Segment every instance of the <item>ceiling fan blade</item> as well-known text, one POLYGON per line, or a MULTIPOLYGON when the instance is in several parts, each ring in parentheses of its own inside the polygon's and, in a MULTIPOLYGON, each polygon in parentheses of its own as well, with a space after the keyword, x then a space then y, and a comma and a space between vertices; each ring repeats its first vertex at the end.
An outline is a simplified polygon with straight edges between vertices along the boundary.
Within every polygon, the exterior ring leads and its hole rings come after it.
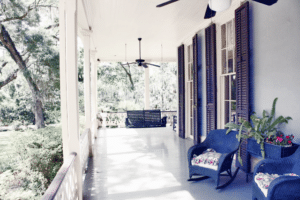
POLYGON ((258 2, 258 3, 262 3, 262 4, 270 6, 276 3, 277 3, 278 0, 252 0, 258 2))
POLYGON ((208 4, 207 7, 205 14, 204 19, 208 19, 215 16, 216 12, 216 11, 211 10, 208 4))
POLYGON ((142 63, 142 65, 144 68, 148 68, 147 64, 146 63, 142 63))
POLYGON ((156 6, 157 7, 162 7, 171 3, 173 3, 179 0, 170 0, 168 1, 163 3, 156 6))
POLYGON ((159 67, 161 66, 149 63, 145 63, 145 64, 150 65, 157 67, 159 67))

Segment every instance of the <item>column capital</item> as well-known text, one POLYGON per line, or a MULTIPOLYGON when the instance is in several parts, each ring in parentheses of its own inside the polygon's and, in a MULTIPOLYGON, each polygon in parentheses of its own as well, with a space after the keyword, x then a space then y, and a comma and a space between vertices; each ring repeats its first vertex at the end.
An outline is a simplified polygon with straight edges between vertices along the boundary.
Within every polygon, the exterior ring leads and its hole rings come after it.
POLYGON ((98 50, 90 50, 90 54, 92 59, 95 59, 97 51, 98 50))
POLYGON ((80 31, 83 36, 89 36, 94 32, 91 30, 85 29, 81 29, 80 31))

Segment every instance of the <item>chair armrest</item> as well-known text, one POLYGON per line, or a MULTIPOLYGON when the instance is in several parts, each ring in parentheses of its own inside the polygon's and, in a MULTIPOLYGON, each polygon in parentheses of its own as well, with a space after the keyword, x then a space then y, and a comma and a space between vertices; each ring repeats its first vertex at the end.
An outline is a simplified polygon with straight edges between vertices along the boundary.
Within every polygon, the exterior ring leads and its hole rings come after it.
POLYGON ((294 165, 294 164, 293 160, 287 157, 286 158, 282 158, 277 160, 270 159, 266 159, 262 160, 255 166, 254 171, 254 177, 255 175, 255 174, 260 172, 264 173, 275 174, 280 174, 289 173, 293 172, 291 171, 294 165))
POLYGON ((223 153, 220 158, 219 160, 219 164, 218 168, 220 171, 221 172, 231 167, 232 163, 233 156, 236 152, 237 150, 234 151, 229 153, 223 153))
POLYGON ((300 185, 300 178, 297 176, 281 176, 272 181, 269 187, 267 196, 269 200, 278 199, 299 199, 300 197, 300 189, 299 191, 300 185))

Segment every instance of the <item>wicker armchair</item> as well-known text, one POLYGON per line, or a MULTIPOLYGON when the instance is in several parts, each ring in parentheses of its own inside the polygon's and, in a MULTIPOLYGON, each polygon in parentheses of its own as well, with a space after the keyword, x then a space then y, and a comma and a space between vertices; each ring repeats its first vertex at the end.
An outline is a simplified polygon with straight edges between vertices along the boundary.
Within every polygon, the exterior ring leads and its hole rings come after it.
POLYGON ((232 131, 226 135, 226 129, 219 129, 217 130, 210 131, 206 139, 201 143, 191 147, 188 151, 188 157, 189 175, 190 179, 187 181, 196 181, 206 179, 210 177, 215 180, 216 184, 216 189, 220 189, 225 187, 229 185, 233 181, 236 176, 238 172, 239 168, 238 167, 232 176, 231 168, 233 157, 239 146, 239 141, 235 138, 238 132, 232 131), (192 164, 193 155, 199 155, 209 148, 213 148, 216 152, 221 153, 217 170, 192 164), (230 180, 223 185, 219 186, 219 176, 229 176, 230 180), (192 178, 193 175, 203 176, 199 178, 192 178), (227 174, 222 173, 226 172, 227 174))
POLYGON ((254 173, 254 180, 256 174, 260 172, 263 173, 274 174, 278 174, 280 175, 292 173, 299 175, 299 176, 281 176, 272 181, 269 186, 266 192, 266 196, 253 179, 252 186, 252 199, 255 200, 296 200, 300 199, 300 148, 298 148, 294 154, 288 157, 282 158, 276 160, 270 159, 266 159, 261 161, 255 166, 254 173))

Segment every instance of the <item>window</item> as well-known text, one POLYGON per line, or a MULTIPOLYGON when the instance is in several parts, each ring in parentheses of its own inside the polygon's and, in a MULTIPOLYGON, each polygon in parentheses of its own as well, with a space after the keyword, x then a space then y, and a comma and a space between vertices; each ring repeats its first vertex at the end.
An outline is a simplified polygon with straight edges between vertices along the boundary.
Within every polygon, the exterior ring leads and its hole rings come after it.
POLYGON ((194 46, 190 45, 188 47, 188 77, 187 81, 188 95, 188 118, 189 126, 188 124, 189 130, 189 136, 192 137, 193 137, 193 47, 194 46))
POLYGON ((222 25, 221 26, 221 73, 222 93, 221 100, 222 114, 223 118, 221 123, 223 127, 227 122, 236 122, 236 74, 235 57, 234 24, 234 20, 232 20, 222 25))

